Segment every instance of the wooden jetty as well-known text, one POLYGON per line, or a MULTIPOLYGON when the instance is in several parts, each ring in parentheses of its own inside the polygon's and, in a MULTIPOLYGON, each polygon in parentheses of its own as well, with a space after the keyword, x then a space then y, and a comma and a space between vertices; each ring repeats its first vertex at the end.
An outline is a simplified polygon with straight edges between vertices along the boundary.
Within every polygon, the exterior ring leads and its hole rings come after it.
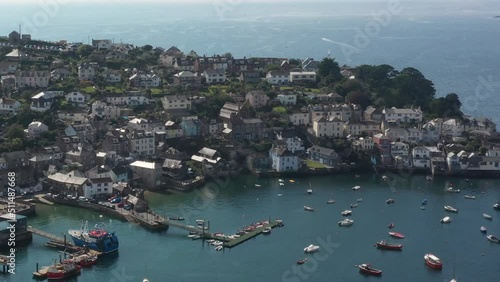
POLYGON ((64 244, 64 245, 73 246, 73 243, 69 241, 66 240, 66 236, 64 236, 64 238, 59 237, 49 233, 32 227, 33 226, 28 226, 27 230, 34 234, 50 239, 51 241, 64 244))

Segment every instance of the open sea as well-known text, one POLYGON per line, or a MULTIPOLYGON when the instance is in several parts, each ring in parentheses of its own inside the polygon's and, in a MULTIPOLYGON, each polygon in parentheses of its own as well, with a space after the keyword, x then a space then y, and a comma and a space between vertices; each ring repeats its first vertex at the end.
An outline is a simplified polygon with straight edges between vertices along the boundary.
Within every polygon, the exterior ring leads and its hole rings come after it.
MULTIPOLYGON (((120 241, 119 255, 102 258, 92 269, 84 269, 80 277, 71 281, 137 282, 147 277, 152 281, 281 281, 286 282, 311 281, 450 281, 455 273, 457 281, 498 281, 500 244, 491 243, 479 230, 484 224, 488 229, 488 234, 500 235, 500 212, 493 210, 492 204, 500 199, 500 180, 479 180, 439 179, 427 182, 424 176, 401 176, 391 186, 377 174, 364 174, 357 178, 351 174, 297 179, 292 184, 286 177, 284 186, 280 186, 277 178, 257 179, 250 176, 242 176, 231 180, 209 185, 192 193, 171 195, 147 194, 146 198, 157 213, 185 217, 187 223, 195 224, 196 219, 210 220, 211 231, 231 234, 253 222, 277 218, 283 219, 285 227, 273 229, 270 236, 261 235, 231 249, 219 253, 202 241, 187 239, 187 232, 173 228, 163 233, 154 233, 137 226, 88 211, 70 207, 37 205, 38 216, 29 219, 29 225, 61 236, 69 229, 79 228, 82 220, 87 220, 91 223, 105 222, 111 231, 115 231, 120 241), (362 276, 354 266, 363 263, 372 263, 375 267, 383 270, 382 278, 362 276), (344 218, 340 213, 360 198, 363 200, 352 211, 353 227, 339 227, 336 223, 344 218), (424 265, 423 255, 431 251, 443 260, 443 271, 433 270, 424 265), (374 248, 373 243, 384 239, 403 244, 403 251, 385 251, 374 248), (394 231, 403 233, 407 237, 401 240, 389 238, 387 225, 395 222, 394 231), (312 243, 321 247, 316 256, 304 254, 303 249, 312 243), (443 190, 451 183, 462 193, 448 193, 443 190), (460 209, 458 213, 449 213, 444 210, 444 204, 460 209), (452 216, 451 224, 442 224, 439 220, 446 216, 452 216), (297 267, 296 261, 305 257, 310 258, 306 264, 297 267), (492 222, 482 218, 483 212, 493 215, 492 222), (429 200, 425 210, 419 209, 423 199, 429 200), (308 212, 303 209, 304 204, 315 208, 315 212, 308 212), (476 200, 465 199, 464 195, 476 195, 476 200), (396 199, 393 205, 384 203, 389 198, 396 199), (312 196, 305 193, 309 186, 314 190, 312 196), (336 204, 326 204, 327 200, 334 198, 336 204), (354 185, 360 185, 361 189, 352 191, 354 185)), ((34 235, 34 239, 30 246, 17 252, 16 275, 0 275, 2 281, 29 281, 38 261, 41 267, 59 257, 58 251, 44 246, 46 239, 34 235)))
MULTIPOLYGON (((88 211, 62 206, 37 206, 38 216, 29 219, 29 225, 61 236, 69 229, 79 228, 83 219, 95 224, 103 220, 120 237, 119 255, 104 259, 73 281, 135 282, 147 277, 153 282, 166 281, 448 281, 455 275, 458 281, 498 281, 500 245, 491 243, 478 231, 482 225, 487 226, 490 234, 500 236, 499 213, 492 209, 492 204, 500 199, 499 180, 454 180, 437 179, 429 183, 423 176, 404 177, 392 188, 373 173, 356 178, 350 174, 299 179, 280 188, 277 179, 258 179, 248 176, 239 177, 219 186, 208 186, 193 193, 168 195, 147 194, 152 210, 172 216, 185 216, 191 223, 200 218, 211 220, 211 230, 229 234, 252 222, 274 218, 283 218, 286 227, 273 230, 271 236, 260 236, 232 249, 218 252, 200 241, 189 240, 185 232, 172 228, 164 233, 152 233, 140 227, 88 211), (395 231, 406 234, 402 253, 377 250, 372 244, 388 237, 387 224, 396 223, 395 231), (364 198, 357 209, 353 209, 354 226, 348 228, 339 228, 340 213, 358 198, 364 198), (361 276, 354 266, 361 263, 370 263, 384 271, 381 279, 361 276), (320 256, 299 267, 294 262, 304 257, 303 248, 311 244, 321 245, 320 256), (431 251, 444 261, 443 271, 433 271, 424 266, 423 255, 431 251), (445 216, 444 205, 452 205, 460 210, 449 225, 442 225, 439 220, 445 216), (459 194, 444 193, 449 180, 463 191, 459 194), (420 210, 420 203, 425 197, 429 203, 426 210, 420 210), (304 204, 316 208, 314 213, 303 211, 304 204), (314 191, 313 196, 304 194, 310 183, 314 191), (485 212, 494 216, 493 222, 481 217, 485 212), (476 200, 463 199, 465 194, 476 194, 476 200), (392 206, 384 203, 389 197, 397 200, 392 206), (325 204, 332 197, 338 202, 332 205, 325 204), (353 185, 362 185, 359 191, 350 190, 353 185), (257 182, 263 188, 254 188, 257 182)), ((204 4, 77 4, 70 1, 53 1, 61 4, 47 12, 39 4, 25 5, 0 2, 0 34, 8 34, 22 23, 24 33, 31 33, 33 38, 54 41, 62 39, 87 43, 91 39, 110 39, 140 45, 149 44, 166 48, 175 45, 186 52, 193 50, 206 55, 229 52, 236 56, 280 57, 321 59, 329 54, 342 64, 389 64, 398 69, 410 66, 418 69, 435 84, 438 97, 454 91, 461 97, 464 112, 472 115, 492 117, 499 124, 500 88, 500 18, 500 6, 497 1, 428 1, 386 2, 354 2, 248 4, 244 1, 219 0, 204 4), (386 15, 384 20, 375 20, 374 14, 386 15)), ((37 263, 47 265, 59 256, 58 251, 44 247, 45 239, 35 236, 32 245, 17 251, 16 275, 0 275, 0 281, 29 281, 37 263)))

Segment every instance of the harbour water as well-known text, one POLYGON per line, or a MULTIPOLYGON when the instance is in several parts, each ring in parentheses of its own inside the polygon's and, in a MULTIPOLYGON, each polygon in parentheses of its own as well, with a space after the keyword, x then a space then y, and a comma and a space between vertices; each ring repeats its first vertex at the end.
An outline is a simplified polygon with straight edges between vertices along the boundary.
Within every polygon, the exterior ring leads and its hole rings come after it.
MULTIPOLYGON (((374 174, 365 174, 358 178, 353 175, 339 175, 297 179, 291 184, 286 177, 284 186, 280 186, 277 178, 259 179, 249 176, 242 176, 217 185, 211 184, 194 192, 169 195, 146 194, 153 210, 171 216, 181 216, 194 225, 196 219, 210 220, 211 231, 230 234, 250 223, 271 218, 284 219, 285 227, 273 229, 270 236, 259 236, 234 248, 218 252, 200 240, 194 241, 188 238, 186 231, 170 228, 167 232, 154 233, 135 225, 104 216, 100 217, 99 213, 63 206, 37 205, 38 216, 29 219, 29 225, 62 236, 68 229, 79 228, 82 220, 87 220, 91 223, 105 222, 110 231, 115 231, 121 241, 118 255, 102 258, 92 269, 84 269, 81 276, 71 281, 96 281, 135 282, 147 277, 152 281, 295 281, 365 281, 373 278, 361 276, 354 265, 371 262, 376 268, 383 269, 383 281, 449 281, 453 276, 454 268, 458 281, 496 281, 499 262, 500 245, 489 242, 479 230, 482 225, 488 227, 488 234, 500 235, 500 213, 492 209, 492 204, 500 199, 499 180, 436 179, 428 182, 424 176, 403 177, 392 186, 374 174), (375 242, 384 239, 394 242, 388 235, 387 224, 395 222, 394 231, 405 234, 406 238, 398 241, 404 245, 402 252, 381 251, 373 247, 375 242), (363 199, 353 211, 354 226, 340 228, 336 223, 344 218, 340 214, 359 198, 363 199), (430 251, 442 259, 444 266, 442 271, 429 270, 424 264, 423 255, 430 251), (310 244, 320 245, 321 249, 317 256, 304 254, 303 249, 310 244), (459 213, 447 213, 443 208, 444 204, 459 208, 459 213), (448 193, 443 191, 450 183, 462 193, 448 193), (452 217, 452 222, 446 225, 440 224, 440 219, 447 215, 452 217), (301 266, 296 265, 296 260, 309 256, 308 262, 301 266), (492 215, 494 221, 488 221, 482 217, 483 212, 492 215), (303 205, 314 207, 316 212, 304 212, 303 205), (419 209, 423 199, 429 200, 425 210, 419 209), (390 197, 396 200, 391 206, 384 202, 390 197), (468 194, 477 196, 475 200, 465 199, 468 194), (335 205, 325 203, 331 198, 336 199, 335 205), (311 185, 313 195, 307 195, 306 190, 311 185), (350 188, 356 185, 362 186, 356 192, 350 188)), ((59 257, 58 251, 44 247, 46 239, 35 236, 28 248, 16 250, 16 275, 1 275, 1 281, 30 281, 37 262, 42 266, 59 257)))

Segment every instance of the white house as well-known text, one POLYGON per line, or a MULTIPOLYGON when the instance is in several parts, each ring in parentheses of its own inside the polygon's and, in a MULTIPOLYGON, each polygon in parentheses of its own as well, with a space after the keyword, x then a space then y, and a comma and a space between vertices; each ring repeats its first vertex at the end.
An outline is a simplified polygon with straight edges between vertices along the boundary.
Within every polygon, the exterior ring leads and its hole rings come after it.
POLYGON ((46 111, 50 109, 54 101, 55 97, 55 95, 50 92, 40 92, 32 97, 31 99, 31 103, 30 108, 32 111, 42 112, 46 111))
POLYGON ((27 129, 24 131, 26 132, 28 136, 33 137, 37 136, 44 132, 47 132, 48 130, 48 126, 38 121, 33 121, 33 122, 29 124, 27 129))
POLYGON ((270 149, 269 155, 271 160, 271 167, 277 172, 293 172, 298 171, 299 165, 299 161, 298 156, 294 154, 287 150, 285 146, 277 146, 270 149))
POLYGON ((136 73, 129 78, 130 83, 135 87, 143 87, 156 88, 160 86, 161 82, 161 78, 155 74, 150 74, 136 73))
POLYGON ((92 46, 98 50, 109 50, 112 48, 113 44, 112 40, 107 39, 97 40, 92 39, 92 46))
POLYGON ((456 137, 461 137, 464 131, 464 124, 457 119, 449 119, 445 121, 444 121, 441 126, 441 134, 445 136, 456 137))
POLYGON ((148 104, 150 101, 150 99, 146 97, 141 93, 138 91, 131 91, 125 94, 116 94, 114 93, 106 95, 105 98, 106 103, 117 106, 135 106, 139 105, 148 104))
POLYGON ((384 121, 393 123, 400 122, 422 122, 423 115, 421 110, 420 108, 400 109, 394 107, 392 108, 383 110, 384 117, 384 121))
POLYGON ((154 135, 152 132, 141 130, 133 130, 129 135, 129 146, 130 146, 129 150, 132 156, 150 156, 155 154, 155 140, 154 135))
POLYGON ((339 138, 344 137, 343 121, 335 117, 334 118, 330 117, 321 117, 313 120, 313 132, 316 137, 332 137, 339 138))
POLYGON ((108 83, 120 83, 122 80, 121 72, 117 70, 113 70, 107 69, 109 70, 105 70, 102 74, 104 81, 108 83))
POLYGON ((167 121, 165 124, 165 139, 179 138, 180 137, 184 136, 184 129, 180 127, 180 125, 172 121, 167 121))
POLYGON ((289 119, 292 124, 296 126, 306 126, 310 124, 309 113, 306 109, 302 109, 299 111, 295 111, 290 114, 289 115, 289 119))
POLYGON ((273 71, 269 71, 266 75, 266 80, 269 84, 274 85, 284 85, 289 83, 290 81, 290 73, 285 71, 275 70, 271 70, 273 71))
POLYGON ((277 95, 277 100, 281 102, 284 105, 295 105, 297 100, 297 95, 294 93, 282 93, 277 95))
POLYGON ((301 72, 290 72, 289 75, 289 82, 292 83, 312 82, 316 82, 316 73, 312 71, 303 71, 301 72))
POLYGON ((168 95, 163 97, 162 102, 163 106, 165 110, 189 110, 191 107, 191 102, 186 96, 182 95, 168 95))
POLYGON ((374 147, 374 142, 372 137, 369 137, 365 138, 361 137, 358 139, 353 141, 352 144, 353 148, 358 151, 372 151, 374 147))
POLYGON ((208 69, 203 72, 203 76, 205 77, 207 85, 208 84, 213 84, 222 83, 226 82, 226 77, 225 70, 223 69, 208 69))
POLYGON ((412 149, 412 153, 413 165, 416 168, 430 168, 430 162, 431 158, 430 155, 430 151, 427 147, 421 146, 417 146, 412 149))
POLYGON ((149 129, 149 122, 147 119, 141 118, 134 118, 128 122, 127 127, 131 130, 145 130, 149 129))
POLYGON ((73 92, 71 92, 65 95, 65 97, 68 102, 70 102, 75 105, 82 107, 86 106, 87 103, 90 97, 89 95, 79 92, 75 91, 73 92))
POLYGON ((18 63, 16 62, 15 62, 4 61, 0 62, 0 75, 11 74, 15 73, 17 71, 18 63))
POLYGON ((82 63, 78 68, 78 77, 80 81, 90 81, 94 80, 95 76, 95 66, 87 63, 82 63))
POLYGON ((113 105, 109 105, 106 103, 101 101, 97 101, 92 104, 91 109, 92 107, 92 114, 94 114, 102 118, 107 119, 114 119, 116 120, 121 117, 121 109, 118 107, 113 105))
POLYGON ((0 97, 0 115, 10 115, 8 114, 14 115, 19 111, 21 107, 21 103, 18 101, 13 99, 2 97, 0 97))
POLYGON ((19 88, 27 87, 40 88, 46 88, 49 84, 50 78, 51 76, 49 71, 47 70, 43 70, 41 71, 17 71, 16 74, 16 86, 19 88))
POLYGON ((110 177, 107 177, 103 178, 93 178, 89 179, 91 185, 89 186, 85 186, 83 190, 83 196, 88 199, 92 199, 94 198, 111 196, 113 192, 113 191, 112 187, 113 183, 112 179, 110 177))
POLYGON ((409 156, 409 145, 403 142, 391 142, 391 155, 392 157, 401 156, 405 157, 409 156))
POLYGON ((293 153, 304 151, 305 151, 304 143, 302 139, 297 136, 296 132, 292 130, 293 131, 282 131, 277 133, 276 135, 276 139, 279 140, 284 141, 287 150, 293 153))

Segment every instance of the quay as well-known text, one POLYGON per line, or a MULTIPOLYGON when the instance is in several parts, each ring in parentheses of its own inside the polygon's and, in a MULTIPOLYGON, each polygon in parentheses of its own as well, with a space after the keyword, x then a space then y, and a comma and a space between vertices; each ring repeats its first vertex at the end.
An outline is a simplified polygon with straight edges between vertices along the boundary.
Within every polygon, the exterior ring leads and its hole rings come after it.
POLYGON ((236 246, 244 242, 261 234, 265 228, 269 227, 273 229, 274 228, 283 226, 283 222, 280 220, 273 220, 275 221, 271 221, 267 224, 262 225, 262 227, 255 228, 254 230, 247 232, 239 237, 237 238, 228 238, 228 236, 219 236, 214 234, 208 233, 205 234, 205 239, 212 239, 222 241, 224 247, 231 248, 236 246))
MULTIPOLYGON (((17 199, 16 199, 14 205, 15 203, 15 208, 16 214, 27 216, 35 215, 36 214, 35 205, 32 203, 23 200, 17 199)), ((13 207, 9 206, 13 204, 8 201, 8 200, 4 199, 0 199, 0 214, 9 214, 8 210, 13 207)))

